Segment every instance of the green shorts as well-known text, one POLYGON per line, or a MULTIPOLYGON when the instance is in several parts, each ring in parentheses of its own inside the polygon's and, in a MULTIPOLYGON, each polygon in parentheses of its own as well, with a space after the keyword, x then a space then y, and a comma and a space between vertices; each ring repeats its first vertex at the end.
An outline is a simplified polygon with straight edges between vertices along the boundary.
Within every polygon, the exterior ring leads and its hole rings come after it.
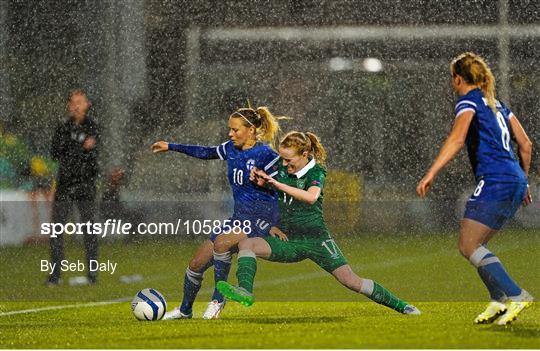
POLYGON ((299 239, 291 239, 288 241, 283 241, 275 237, 269 236, 264 238, 270 246, 272 251, 268 260, 275 262, 289 263, 301 261, 308 258, 329 273, 342 266, 347 264, 345 257, 333 239, 328 237, 319 237, 299 239))

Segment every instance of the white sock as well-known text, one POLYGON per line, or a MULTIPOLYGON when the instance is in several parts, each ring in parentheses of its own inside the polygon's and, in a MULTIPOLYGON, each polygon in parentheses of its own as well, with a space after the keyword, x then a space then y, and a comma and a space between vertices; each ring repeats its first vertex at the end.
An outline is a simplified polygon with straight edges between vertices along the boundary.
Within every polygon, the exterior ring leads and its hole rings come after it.
POLYGON ((362 282, 360 292, 361 293, 367 296, 371 296, 373 292, 374 288, 374 284, 373 280, 369 279, 362 279, 362 282))
POLYGON ((223 253, 216 253, 214 250, 213 254, 214 260, 217 261, 222 261, 226 263, 231 263, 231 256, 232 256, 230 251, 227 251, 223 253))
POLYGON ((254 252, 252 250, 248 249, 244 249, 240 250, 237 257, 238 257, 238 259, 242 257, 249 257, 256 258, 256 256, 254 252))

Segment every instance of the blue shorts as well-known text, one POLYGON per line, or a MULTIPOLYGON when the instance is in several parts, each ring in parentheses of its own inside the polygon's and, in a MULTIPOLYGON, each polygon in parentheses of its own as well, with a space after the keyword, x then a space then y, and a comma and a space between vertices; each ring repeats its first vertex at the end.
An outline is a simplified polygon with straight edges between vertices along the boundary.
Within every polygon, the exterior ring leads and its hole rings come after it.
POLYGON ((468 200, 465 211, 464 217, 481 223, 495 230, 499 230, 508 220, 512 218, 524 200, 527 190, 527 183, 508 183, 498 182, 487 179, 483 179, 479 181, 474 192, 468 200))
POLYGON ((223 234, 234 233, 238 234, 241 232, 247 234, 248 238, 259 237, 265 237, 269 235, 270 228, 275 225, 275 220, 267 218, 243 217, 232 217, 227 220, 223 221, 223 225, 217 230, 213 231, 209 238, 213 243, 219 234, 223 234))

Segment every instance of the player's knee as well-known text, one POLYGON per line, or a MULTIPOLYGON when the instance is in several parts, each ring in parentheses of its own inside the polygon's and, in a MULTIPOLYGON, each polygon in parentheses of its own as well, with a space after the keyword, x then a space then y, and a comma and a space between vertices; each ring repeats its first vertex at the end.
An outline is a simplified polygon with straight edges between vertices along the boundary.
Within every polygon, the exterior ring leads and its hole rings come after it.
POLYGON ((228 241, 223 239, 223 237, 219 236, 218 236, 214 242, 214 252, 217 253, 223 253, 229 251, 230 247, 229 248, 229 243, 228 241))
POLYGON ((459 240, 458 245, 458 249, 462 256, 468 259, 476 247, 472 245, 470 244, 472 243, 463 240, 459 240))
POLYGON ((200 271, 205 266, 207 262, 201 258, 197 257, 195 257, 189 262, 188 266, 189 270, 196 272, 200 271))
POLYGON ((238 244, 238 250, 252 250, 253 252, 253 244, 251 240, 241 240, 238 244))

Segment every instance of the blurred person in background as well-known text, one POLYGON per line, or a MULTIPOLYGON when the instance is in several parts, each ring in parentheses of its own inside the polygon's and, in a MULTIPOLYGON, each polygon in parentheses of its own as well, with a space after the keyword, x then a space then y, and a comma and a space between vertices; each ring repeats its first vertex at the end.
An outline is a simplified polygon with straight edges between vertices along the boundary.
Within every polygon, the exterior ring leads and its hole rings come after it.
POLYGON ((2 123, 0 126, 0 189, 15 189, 30 190, 32 187, 29 178, 30 171, 29 170, 33 154, 29 146, 23 140, 23 139, 12 132, 13 128, 10 128, 9 124, 2 123))
MULTIPOLYGON (((54 134, 51 147, 51 157, 59 163, 59 168, 57 178, 57 187, 54 200, 52 222, 65 224, 71 211, 75 205, 79 211, 81 223, 93 222, 95 213, 96 182, 98 175, 98 155, 100 138, 98 125, 88 114, 91 104, 85 91, 81 89, 76 89, 69 92, 67 102, 68 119, 59 125, 54 134)), ((51 264, 55 264, 53 271, 47 281, 48 285, 58 285, 60 281, 60 263, 64 258, 64 240, 63 235, 59 235, 55 238, 50 238, 51 264)), ((88 269, 90 260, 96 260, 98 255, 98 242, 96 236, 85 232, 83 236, 88 269)), ((88 271, 86 282, 92 284, 96 283, 96 273, 88 271)))
POLYGON ((24 240, 25 243, 33 243, 42 242, 48 238, 39 235, 41 218, 40 207, 41 202, 44 202, 45 215, 45 221, 50 222, 51 212, 51 206, 54 194, 54 176, 56 169, 56 163, 49 158, 34 153, 32 149, 24 139, 8 132, 4 123, 0 123, 0 189, 15 189, 27 192, 29 200, 28 205, 30 206, 32 214, 32 223, 31 231, 24 240))

